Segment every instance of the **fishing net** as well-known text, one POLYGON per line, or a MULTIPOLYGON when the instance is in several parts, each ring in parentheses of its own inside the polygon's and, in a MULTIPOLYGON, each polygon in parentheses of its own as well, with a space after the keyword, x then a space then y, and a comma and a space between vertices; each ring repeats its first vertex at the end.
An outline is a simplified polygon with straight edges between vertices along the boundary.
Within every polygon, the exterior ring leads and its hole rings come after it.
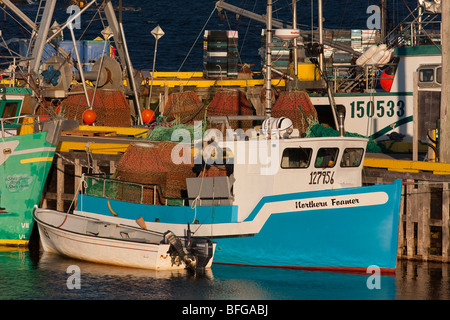
MULTIPOLYGON (((119 90, 105 90, 97 89, 95 96, 95 99, 92 105, 92 109, 96 114, 96 125, 101 126, 130 127, 131 122, 131 111, 123 91, 119 90)), ((77 120, 81 125, 83 122, 83 112, 90 108, 82 91, 82 88, 75 88, 72 92, 80 92, 79 94, 71 95, 61 102, 61 111, 68 120, 77 120)), ((90 101, 92 101, 94 90, 92 89, 87 89, 88 95, 90 101)))
POLYGON ((294 128, 299 130, 300 135, 308 130, 309 126, 315 123, 318 123, 318 119, 317 112, 310 99, 307 93, 302 91, 293 91, 291 92, 281 92, 278 98, 272 108, 272 117, 276 118, 285 117, 289 118, 293 123, 294 128))
MULTIPOLYGON (((143 184, 150 184, 159 185, 163 194, 165 193, 167 174, 167 169, 161 157, 160 149, 158 147, 151 144, 139 143, 131 143, 121 158, 117 165, 116 171, 117 179, 121 180, 143 184)), ((124 195, 125 199, 130 198, 137 198, 133 193, 138 191, 143 193, 142 196, 144 203, 153 203, 154 199, 156 199, 156 204, 162 204, 162 196, 158 187, 150 186, 141 190, 129 190, 129 193, 124 195)))
MULTIPOLYGON (((306 132, 306 137, 334 137, 339 136, 339 132, 331 127, 326 127, 322 125, 318 124, 313 124, 315 125, 310 126, 306 132)), ((379 153, 382 151, 380 146, 372 139, 362 135, 355 133, 345 132, 345 136, 350 137, 359 137, 369 139, 368 144, 367 142, 366 152, 373 153, 379 153)))
MULTIPOLYGON (((255 110, 253 108, 250 104, 245 95, 242 91, 238 90, 219 90, 215 95, 212 101, 208 106, 207 111, 207 116, 232 116, 245 115, 250 116, 255 114, 255 110)), ((240 128, 247 129, 253 127, 253 121, 251 120, 238 121, 232 120, 230 123, 230 127, 234 129, 240 128)), ((219 128, 220 127, 214 125, 211 127, 215 127, 219 128)))
POLYGON ((86 194, 96 196, 125 201, 148 204, 153 204, 184 205, 182 198, 187 197, 187 191, 186 178, 198 176, 194 169, 194 161, 189 144, 189 154, 185 155, 181 153, 187 149, 180 149, 176 150, 175 155, 185 158, 187 163, 182 163, 174 162, 172 152, 173 148, 180 144, 173 142, 162 142, 156 145, 141 143, 131 143, 117 165, 116 172, 114 175, 115 180, 104 180, 100 177, 88 178, 88 186, 86 190, 86 194))
POLYGON ((174 150, 174 156, 172 153, 173 148, 179 144, 175 142, 161 142, 158 146, 159 152, 163 163, 167 169, 167 180, 165 190, 165 196, 172 198, 187 197, 187 191, 186 178, 195 177, 198 175, 194 172, 194 161, 190 146, 189 147, 189 154, 187 155, 181 154, 187 150, 184 148, 178 148, 174 150), (188 163, 182 163, 176 164, 172 156, 186 158, 188 163))
POLYGON ((204 107, 202 103, 194 91, 188 91, 184 92, 174 93, 170 95, 165 107, 164 116, 176 119, 172 122, 179 124, 192 124, 196 121, 204 119, 204 107))
MULTIPOLYGON (((153 128, 145 138, 145 140, 156 141, 172 141, 172 136, 175 131, 181 129, 187 130, 187 132, 189 132, 191 138, 191 142, 194 137, 194 125, 190 125, 180 124, 179 125, 175 125, 171 127, 158 126, 153 128)), ((182 138, 177 136, 173 136, 176 141, 173 142, 181 142, 182 138)))

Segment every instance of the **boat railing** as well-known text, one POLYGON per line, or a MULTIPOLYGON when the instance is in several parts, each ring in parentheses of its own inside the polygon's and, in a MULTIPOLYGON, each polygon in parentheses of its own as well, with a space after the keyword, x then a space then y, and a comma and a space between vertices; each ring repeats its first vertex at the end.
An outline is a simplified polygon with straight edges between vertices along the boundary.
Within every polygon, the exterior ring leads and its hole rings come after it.
POLYGON ((86 185, 83 191, 85 195, 99 197, 114 200, 144 204, 174 206, 185 206, 189 205, 189 201, 197 200, 204 201, 212 201, 231 200, 227 197, 201 197, 201 199, 185 197, 170 197, 164 194, 163 190, 160 184, 149 184, 139 183, 121 180, 110 177, 104 174, 93 174, 85 177, 86 181, 86 185))
MULTIPOLYGON (((17 86, 20 79, 27 79, 31 76, 28 70, 24 70, 23 64, 28 65, 28 62, 33 59, 31 58, 16 56, 10 57, 2 57, 2 59, 11 59, 12 61, 8 61, 0 64, 0 84, 4 86, 13 87, 17 86), (6 65, 7 67, 5 70, 2 65, 6 65)), ((24 67, 28 68, 27 66, 24 67)))
POLYGON ((441 21, 437 21, 435 16, 433 16, 421 21, 417 20, 403 22, 393 29, 386 37, 388 47, 414 46, 430 44, 440 45, 441 41, 441 21))
POLYGON ((380 80, 384 80, 381 75, 381 70, 385 69, 390 66, 395 68, 397 64, 395 63, 391 63, 382 66, 367 64, 363 66, 359 66, 351 64, 347 64, 333 65, 331 68, 330 76, 328 77, 329 81, 333 83, 334 93, 346 93, 358 91, 365 92, 371 92, 375 90, 380 80))
MULTIPOLYGON (((48 118, 48 116, 28 115, 19 115, 21 116, 8 117, 0 118, 1 135, 3 139, 7 136, 16 135, 15 133, 11 133, 11 129, 17 131, 17 129, 29 126, 33 126, 32 130, 27 130, 26 133, 37 132, 35 131, 40 131, 41 126, 40 124, 48 118)), ((22 135, 23 133, 18 132, 22 135)))

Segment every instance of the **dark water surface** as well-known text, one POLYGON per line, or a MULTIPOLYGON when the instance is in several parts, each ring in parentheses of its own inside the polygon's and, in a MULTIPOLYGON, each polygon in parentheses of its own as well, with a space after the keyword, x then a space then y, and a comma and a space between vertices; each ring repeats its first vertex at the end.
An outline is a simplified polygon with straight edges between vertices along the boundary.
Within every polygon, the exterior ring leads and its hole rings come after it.
MULTIPOLYGON (((124 29, 132 63, 136 69, 152 69, 155 41, 150 31, 158 25, 164 30, 165 34, 158 42, 156 67, 157 71, 201 71, 203 61, 203 30, 238 30, 239 34, 238 48, 240 53, 239 62, 255 64, 254 70, 261 70, 261 60, 258 51, 261 45, 261 30, 266 25, 229 12, 219 15, 215 7, 217 0, 206 0, 186 1, 182 0, 158 1, 122 0, 124 8, 122 16, 124 29)), ((367 29, 367 19, 372 15, 367 13, 368 6, 380 4, 379 0, 350 1, 346 0, 323 0, 324 27, 331 29, 367 29)), ((94 5, 81 15, 80 29, 74 29, 77 40, 92 40, 100 35, 106 21, 103 15, 101 20, 94 5)), ((317 29, 317 0, 298 0, 297 5, 297 14, 298 26, 305 31, 311 30, 311 22, 317 29)), ((30 34, 14 21, 15 15, 9 15, 0 10, 0 29, 5 40, 16 38, 29 39, 30 34)), ((417 4, 417 0, 389 0, 388 13, 392 24, 396 25, 411 13, 417 4)), ((273 17, 284 22, 292 21, 291 0, 273 1, 273 17)), ((259 14, 265 14, 267 1, 263 0, 228 0, 225 2, 259 14)), ((65 23, 70 15, 67 11, 70 1, 57 1, 53 19, 61 25, 65 23)), ((38 0, 23 0, 17 6, 34 22, 39 4, 38 0)), ((72 40, 69 31, 64 30, 64 40, 72 40)), ((0 57, 9 55, 8 51, 0 47, 0 57)), ((118 1, 114 0, 113 5, 118 6, 118 1)))
POLYGON ((144 270, 89 263, 67 258, 54 254, 31 250, 9 249, 2 248, 0 252, 0 300, 140 300, 265 300, 444 300, 450 299, 450 270, 447 264, 410 262, 400 261, 395 276, 380 276, 380 288, 369 289, 367 284, 371 275, 322 272, 215 265, 202 276, 193 276, 183 270, 173 272, 144 270), (80 286, 74 288, 73 273, 73 265, 80 271, 80 286))

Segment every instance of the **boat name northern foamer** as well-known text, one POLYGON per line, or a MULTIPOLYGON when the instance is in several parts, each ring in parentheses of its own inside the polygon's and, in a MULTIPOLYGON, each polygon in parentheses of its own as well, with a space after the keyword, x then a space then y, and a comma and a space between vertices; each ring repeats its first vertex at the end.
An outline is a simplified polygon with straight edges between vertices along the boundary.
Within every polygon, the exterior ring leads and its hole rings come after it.
POLYGON ((320 201, 316 202, 312 200, 309 200, 311 201, 304 203, 306 202, 299 201, 295 202, 296 209, 311 208, 328 207, 331 202, 331 206, 337 207, 335 206, 351 205, 358 204, 360 203, 358 198, 351 199, 345 200, 338 200, 334 198, 333 198, 329 200, 331 201, 329 202, 322 202, 320 201))

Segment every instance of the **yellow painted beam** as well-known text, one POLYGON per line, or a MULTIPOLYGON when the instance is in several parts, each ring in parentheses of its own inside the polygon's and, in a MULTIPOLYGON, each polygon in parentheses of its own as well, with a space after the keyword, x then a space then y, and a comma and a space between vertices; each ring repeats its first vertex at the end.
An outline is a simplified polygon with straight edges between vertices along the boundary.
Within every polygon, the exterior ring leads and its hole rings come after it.
POLYGON ((202 78, 203 76, 203 72, 155 72, 154 77, 154 79, 163 78, 172 78, 183 79, 198 78, 202 78))
MULTIPOLYGON (((110 154, 112 155, 123 154, 126 150, 130 144, 125 144, 103 143, 97 143, 89 142, 89 150, 94 154, 110 154)), ((86 146, 86 142, 73 142, 63 141, 59 143, 57 148, 57 152, 70 152, 76 150, 85 151, 86 146)))
POLYGON ((450 174, 450 163, 423 162, 419 161, 398 160, 392 159, 384 159, 366 158, 364 161, 364 166, 367 167, 382 168, 387 169, 391 171, 410 172, 422 172, 420 171, 432 172, 438 174, 450 174))
POLYGON ((119 135, 139 136, 148 133, 149 128, 142 128, 120 127, 98 126, 93 126, 81 125, 77 128, 82 131, 84 130, 89 131, 104 131, 108 132, 110 131, 114 131, 119 135))
MULTIPOLYGON (((181 86, 194 86, 200 88, 206 88, 215 86, 232 87, 243 87, 264 86, 264 79, 247 80, 243 80, 235 79, 234 80, 226 79, 221 80, 219 79, 214 80, 208 79, 178 79, 160 78, 153 81, 153 86, 157 86, 162 87, 167 86, 170 88, 181 86)), ((272 85, 277 86, 285 86, 285 80, 274 79, 272 81, 272 85)))

